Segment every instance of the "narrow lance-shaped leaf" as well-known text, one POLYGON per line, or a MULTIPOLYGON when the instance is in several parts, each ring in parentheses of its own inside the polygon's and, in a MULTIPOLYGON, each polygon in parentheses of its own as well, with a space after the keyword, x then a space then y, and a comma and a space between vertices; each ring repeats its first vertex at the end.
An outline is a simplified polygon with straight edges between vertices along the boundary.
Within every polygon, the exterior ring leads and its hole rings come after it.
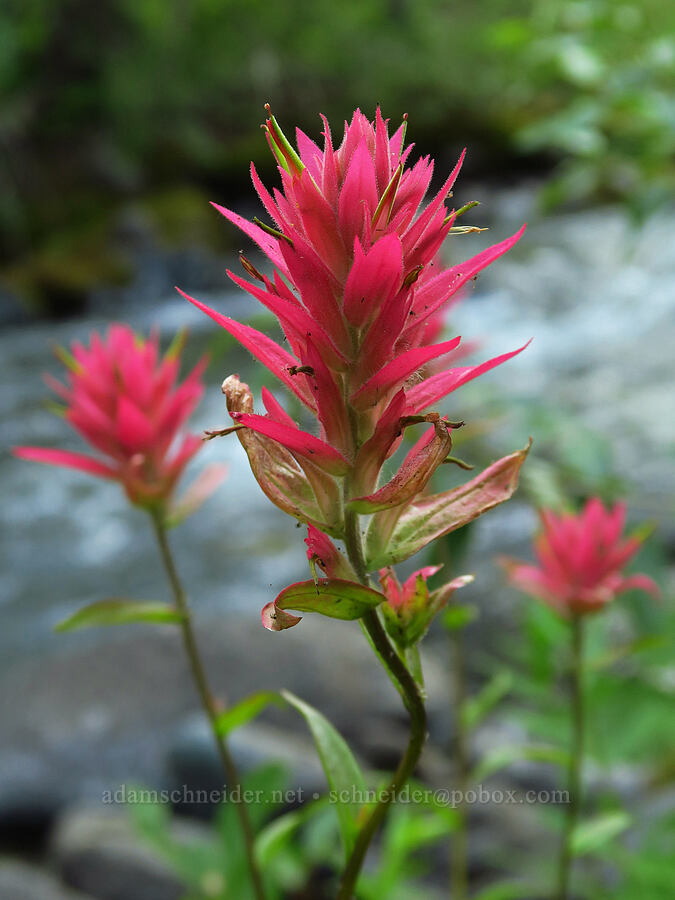
POLYGON ((220 736, 226 736, 238 728, 243 726, 256 717, 271 704, 281 705, 282 698, 277 691, 261 691, 248 696, 238 703, 230 707, 218 715, 216 722, 216 727, 220 736))
POLYGON ((596 852, 620 834, 630 826, 632 820, 628 813, 619 810, 598 816, 586 822, 580 824, 576 827, 572 836, 572 850, 575 855, 582 855, 587 853, 596 852))
POLYGON ((356 823, 362 804, 358 798, 366 795, 366 786, 364 777, 359 766, 344 739, 322 714, 293 694, 287 691, 281 691, 283 698, 303 716, 311 731, 330 790, 336 801, 336 808, 346 856, 351 850, 357 829, 356 823))
POLYGON ((171 605, 162 603, 137 601, 118 598, 110 598, 84 607, 54 627, 56 631, 63 632, 93 627, 131 624, 135 623, 174 624, 182 622, 182 615, 171 605))
POLYGON ((507 670, 501 670, 495 674, 485 686, 474 696, 465 702, 461 711, 462 718, 466 728, 470 730, 474 729, 497 705, 511 690, 513 686, 513 674, 507 670))
POLYGON ((216 723, 219 733, 225 736, 235 729, 244 725, 272 704, 278 705, 286 703, 302 715, 310 729, 331 794, 331 800, 335 805, 346 855, 350 852, 357 829, 356 823, 362 804, 358 796, 365 797, 366 787, 364 776, 348 745, 331 723, 313 707, 290 692, 262 691, 249 696, 219 716, 216 723))
POLYGON ((541 745, 529 744, 527 745, 509 745, 498 747, 484 756, 477 765, 472 774, 472 781, 479 782, 495 773, 516 763, 525 761, 549 764, 564 768, 569 767, 570 757, 569 751, 552 745, 541 745))
POLYGON ((385 599, 383 594, 363 585, 345 580, 324 578, 295 583, 284 589, 273 602, 268 603, 262 610, 261 616, 264 627, 273 631, 280 631, 295 626, 301 619, 285 611, 291 609, 306 612, 317 612, 328 617, 345 620, 354 620, 362 617, 368 610, 376 607, 385 599))
POLYGON ((527 448, 509 455, 494 463, 466 484, 456 489, 422 498, 413 503, 401 516, 389 541, 383 546, 377 529, 372 522, 367 537, 367 563, 369 571, 389 566, 407 559, 432 541, 466 524, 495 506, 509 499, 517 488, 518 474, 531 446, 531 441, 527 448))

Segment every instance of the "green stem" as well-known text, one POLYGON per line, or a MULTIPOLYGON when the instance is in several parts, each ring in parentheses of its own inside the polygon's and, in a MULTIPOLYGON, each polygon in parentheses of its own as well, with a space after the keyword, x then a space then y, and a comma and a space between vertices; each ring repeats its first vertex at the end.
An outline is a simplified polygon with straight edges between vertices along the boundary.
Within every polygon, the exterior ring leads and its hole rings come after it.
MULTIPOLYGON (((230 789, 235 791, 237 796, 241 796, 241 780, 235 763, 224 737, 219 733, 217 725, 218 711, 210 690, 197 645, 186 593, 179 576, 168 539, 166 528, 160 513, 152 513, 151 517, 160 552, 174 598, 175 607, 181 615, 181 627, 183 642, 189 662, 194 682, 211 728, 230 789)), ((246 806, 243 802, 236 802, 236 808, 244 841, 248 865, 255 895, 258 900, 266 900, 262 879, 255 856, 254 841, 254 834, 246 806)))
POLYGON ((571 621, 571 635, 572 653, 570 678, 571 694, 572 736, 569 775, 569 800, 561 845, 558 874, 557 900, 568 900, 570 879, 574 855, 572 845, 573 837, 578 818, 581 799, 582 769, 584 745, 583 663, 583 636, 582 617, 576 614, 571 621))
POLYGON ((450 629, 451 653, 451 689, 455 710, 455 724, 454 749, 456 785, 461 797, 459 804, 455 807, 458 817, 457 827, 453 833, 451 841, 451 864, 450 875, 452 900, 465 900, 468 895, 468 843, 467 808, 465 799, 470 779, 469 737, 465 723, 464 710, 467 695, 463 628, 450 629))
MULTIPOLYGON (((362 622, 375 651, 390 675, 398 685, 410 717, 410 736, 406 750, 394 774, 359 830, 344 870, 336 900, 351 900, 369 845, 383 821, 390 806, 413 773, 422 751, 427 736, 427 723, 424 702, 417 684, 386 634, 376 611, 371 609, 362 617, 362 622)), ((358 515, 347 512, 345 516, 345 543, 350 561, 361 582, 367 585, 368 579, 363 553, 358 515)))

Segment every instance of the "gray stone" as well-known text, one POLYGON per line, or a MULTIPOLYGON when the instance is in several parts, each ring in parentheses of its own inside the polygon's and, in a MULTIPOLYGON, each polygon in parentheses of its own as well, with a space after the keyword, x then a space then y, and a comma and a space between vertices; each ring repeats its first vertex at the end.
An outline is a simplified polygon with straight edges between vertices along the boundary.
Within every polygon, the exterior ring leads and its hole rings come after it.
POLYGON ((63 886, 54 876, 43 870, 19 861, 7 858, 0 860, 0 900, 91 900, 90 896, 63 886))
POLYGON ((169 865, 143 844, 125 812, 113 809, 87 809, 72 809, 63 817, 54 834, 51 851, 54 864, 68 885, 88 893, 99 900, 180 900, 186 891, 169 865))

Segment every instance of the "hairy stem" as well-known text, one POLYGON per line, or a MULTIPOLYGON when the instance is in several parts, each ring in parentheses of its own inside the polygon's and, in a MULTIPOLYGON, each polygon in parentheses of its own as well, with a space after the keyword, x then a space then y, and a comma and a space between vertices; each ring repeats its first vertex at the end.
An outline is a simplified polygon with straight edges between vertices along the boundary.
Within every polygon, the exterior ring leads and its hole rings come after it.
MULTIPOLYGON (((406 750, 396 770, 385 789, 381 791, 377 804, 373 807, 358 833, 344 870, 336 900, 351 900, 369 845, 383 821, 390 806, 413 773, 425 743, 427 731, 426 712, 420 691, 415 681, 386 634, 376 610, 370 610, 363 617, 362 622, 375 651, 392 678, 398 685, 410 717, 410 736, 406 750)), ((361 582, 367 585, 368 579, 363 554, 358 515, 348 512, 345 516, 345 543, 350 561, 361 582)))
POLYGON ((454 756, 456 784, 461 796, 460 802, 456 807, 458 818, 457 827, 451 838, 451 861, 450 871, 451 897, 455 900, 466 900, 468 893, 468 835, 466 795, 468 789, 470 776, 470 763, 467 730, 464 715, 464 708, 466 700, 466 678, 463 627, 450 629, 451 655, 451 689, 455 710, 454 756))
POLYGON ((574 856, 572 846, 573 837, 579 814, 581 798, 582 768, 584 745, 583 662, 583 634, 582 617, 576 614, 571 621, 571 636, 572 650, 570 680, 570 703, 572 723, 571 747, 569 777, 569 800, 561 845, 558 874, 557 900, 568 900, 570 879, 574 856))
MULTIPOLYGON (((156 537, 162 559, 172 591, 176 609, 181 615, 181 629, 183 642, 190 666, 194 682, 213 734, 229 787, 241 797, 241 781, 236 765, 224 738, 219 732, 217 726, 218 711, 208 684, 207 678, 197 645, 186 593, 182 584, 169 543, 165 526, 160 513, 151 516, 156 537)), ((243 802, 236 802, 236 808, 244 841, 247 860, 254 892, 257 900, 266 900, 262 879, 255 856, 254 841, 254 834, 246 806, 243 802)))

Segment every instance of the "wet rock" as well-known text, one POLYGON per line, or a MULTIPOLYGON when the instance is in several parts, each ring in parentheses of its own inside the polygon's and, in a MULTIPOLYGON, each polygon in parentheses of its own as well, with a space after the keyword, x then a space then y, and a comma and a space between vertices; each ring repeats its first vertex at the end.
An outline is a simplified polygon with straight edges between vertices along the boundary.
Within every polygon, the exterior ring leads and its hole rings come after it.
POLYGON ((11 859, 0 859, 0 900, 93 900, 90 896, 63 886, 54 876, 36 867, 11 859))
POLYGON ((39 852, 45 844, 52 826, 58 814, 68 801, 62 786, 54 777, 45 760, 27 754, 3 755, 3 767, 0 779, 0 849, 13 852, 39 852))
MULTIPOLYGON (((226 783, 212 733, 205 719, 198 713, 187 717, 178 728, 170 746, 168 756, 168 786, 176 798, 175 805, 180 813, 201 819, 209 819, 215 810, 218 800, 207 802, 202 798, 222 797, 226 783)), ((306 798, 325 791, 325 777, 317 758, 310 736, 296 735, 273 725, 252 723, 234 732, 228 739, 229 748, 242 776, 261 765, 273 762, 282 765, 288 773, 289 797, 306 798)))
MULTIPOLYGON (((48 778, 47 795, 60 799, 100 801, 102 791, 131 781, 153 787, 164 787, 169 779, 196 778, 201 768, 223 783, 214 764, 212 743, 204 725, 178 633, 166 628, 118 628, 117 639, 104 644, 70 645, 68 654, 28 659, 7 671, 0 683, 0 716, 4 724, 0 749, 0 797, 24 767, 26 785, 35 773, 48 778)), ((398 696, 374 658, 357 625, 334 622, 329 630, 318 617, 307 616, 295 630, 276 635, 262 629, 256 616, 238 620, 234 637, 229 616, 198 615, 198 638, 216 697, 233 702, 256 690, 288 688, 319 708, 358 750, 364 750, 362 721, 368 719, 376 731, 384 721, 401 722, 401 740, 406 733, 398 696)), ((294 762, 295 776, 308 782, 314 782, 313 751, 305 721, 293 710, 270 709, 255 723, 232 736, 233 749, 244 770, 279 755, 294 762)))
POLYGON ((98 900, 180 900, 185 891, 171 867, 143 844, 125 812, 111 809, 75 809, 64 816, 55 832, 51 849, 52 858, 63 879, 69 886, 86 892, 98 900))

